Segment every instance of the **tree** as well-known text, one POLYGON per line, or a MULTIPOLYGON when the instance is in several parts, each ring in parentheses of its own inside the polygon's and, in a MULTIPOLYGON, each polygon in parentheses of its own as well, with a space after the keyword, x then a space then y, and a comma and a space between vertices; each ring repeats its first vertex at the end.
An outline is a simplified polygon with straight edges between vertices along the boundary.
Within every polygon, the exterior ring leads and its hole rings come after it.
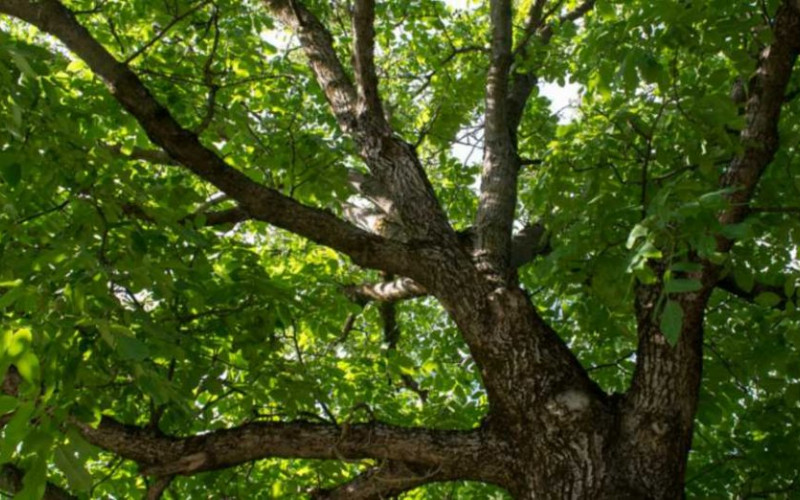
POLYGON ((289 0, 112 1, 0 0, 3 136, 0 141, 2 335, 1 488, 22 498, 145 497, 382 498, 407 492, 410 498, 680 498, 684 495, 791 498, 800 488, 793 455, 799 446, 800 367, 797 304, 798 125, 800 76, 792 71, 800 49, 800 5, 796 0, 730 1, 493 0, 459 10, 443 0, 334 2, 289 0), (570 120, 558 120, 539 88, 569 79, 583 90, 570 120), (460 142, 483 152, 480 164, 453 149, 460 142))

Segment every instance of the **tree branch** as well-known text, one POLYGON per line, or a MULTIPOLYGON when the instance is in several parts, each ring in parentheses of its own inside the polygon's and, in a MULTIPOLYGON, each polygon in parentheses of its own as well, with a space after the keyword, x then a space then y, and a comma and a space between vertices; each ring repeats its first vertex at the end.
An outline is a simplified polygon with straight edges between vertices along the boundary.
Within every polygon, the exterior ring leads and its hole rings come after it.
POLYGON ((77 421, 73 422, 87 441, 103 449, 138 463, 143 474, 156 476, 191 475, 204 471, 221 469, 264 458, 359 459, 367 458, 406 461, 429 467, 447 466, 455 467, 469 475, 485 475, 489 477, 502 469, 487 461, 491 443, 480 431, 447 431, 418 428, 402 428, 379 423, 371 423, 336 426, 298 421, 289 423, 259 422, 183 438, 164 436, 146 429, 122 424, 105 416, 96 428, 77 421))
POLYGON ((486 85, 486 107, 484 131, 484 150, 479 203, 476 219, 477 245, 483 270, 503 283, 508 277, 510 261, 512 228, 516 203, 516 189, 519 160, 508 124, 508 107, 509 75, 512 59, 512 15, 511 0, 491 0, 490 5, 490 15, 492 39, 490 64, 486 85))
MULTIPOLYGON (((748 212, 748 203, 762 174, 773 158, 779 146, 778 124, 787 88, 793 67, 800 51, 800 13, 792 0, 785 0, 778 9, 773 27, 774 41, 761 53, 757 70, 749 83, 749 97, 745 108, 746 124, 740 135, 741 142, 745 149, 741 155, 735 157, 721 179, 720 186, 734 191, 728 196, 730 207, 721 214, 719 219, 722 224, 734 224, 742 221, 748 212)), ((733 242, 729 240, 719 242, 720 251, 727 251, 733 242)))
MULTIPOLYGON (((533 89, 538 83, 538 78, 533 71, 514 72, 508 99, 508 110, 509 126, 514 135, 520 124, 527 101, 533 89)), ((538 35, 540 44, 547 45, 555 32, 552 24, 543 25, 551 13, 539 14, 532 10, 526 26, 526 34, 522 41, 515 51, 519 57, 524 58, 526 45, 534 35, 538 35)), ((581 18, 594 7, 596 0, 585 0, 574 9, 561 15, 558 19, 558 24, 574 21, 581 18)), ((535 4, 532 9, 536 8, 535 4)))
POLYGON ((265 0, 266 5, 274 12, 283 23, 291 28, 297 35, 308 59, 311 67, 342 129, 350 134, 356 127, 356 120, 355 111, 357 100, 357 92, 334 50, 332 36, 322 23, 297 0, 265 0))
POLYGON ((174 159, 205 180, 213 184, 237 202, 255 218, 300 235, 349 255, 357 264, 410 276, 418 266, 404 245, 388 241, 339 219, 329 212, 304 205, 274 190, 259 184, 226 163, 215 153, 201 144, 197 136, 179 125, 166 109, 152 96, 139 79, 128 67, 115 60, 77 21, 72 13, 56 0, 0 0, 0 12, 19 18, 58 38, 71 50, 84 59, 94 72, 104 80, 114 96, 130 114, 135 117, 152 141, 161 147, 174 159))
POLYGON ((427 290, 420 284, 409 278, 401 277, 392 281, 376 283, 366 283, 359 285, 350 285, 343 288, 344 293, 354 302, 361 304, 365 304, 372 301, 383 302, 395 302, 428 295, 427 290))
MULTIPOLYGON (((353 5, 353 38, 354 66, 359 99, 359 105, 366 112, 372 115, 372 119, 382 122, 384 118, 378 90, 378 80, 375 67, 374 56, 374 44, 375 32, 374 28, 375 16, 375 0, 356 0, 353 5)), ((356 112, 361 113, 361 109, 356 112)))

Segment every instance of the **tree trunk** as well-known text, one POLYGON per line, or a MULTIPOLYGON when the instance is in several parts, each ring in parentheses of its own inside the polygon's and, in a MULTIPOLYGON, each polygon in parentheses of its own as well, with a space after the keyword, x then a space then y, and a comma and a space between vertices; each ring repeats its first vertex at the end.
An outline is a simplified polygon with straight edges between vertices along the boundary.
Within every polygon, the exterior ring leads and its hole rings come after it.
POLYGON ((648 380, 664 377, 674 382, 658 381, 665 387, 664 391, 653 393, 634 390, 624 395, 608 395, 592 382, 562 340, 540 319, 522 289, 494 289, 480 308, 473 307, 481 301, 469 296, 460 303, 444 300, 451 306, 450 313, 464 331, 482 340, 473 343, 476 361, 480 365, 492 409, 486 420, 487 431, 505 443, 509 457, 507 482, 503 484, 516 498, 591 499, 681 499, 699 384, 700 367, 697 362, 685 367, 680 361, 687 351, 695 348, 691 339, 698 339, 702 322, 702 308, 687 312, 681 342, 674 348, 668 345, 650 317, 651 309, 641 313, 640 337, 653 339, 651 349, 658 349, 659 368, 647 374, 648 380), (550 376, 534 376, 543 372, 550 376))

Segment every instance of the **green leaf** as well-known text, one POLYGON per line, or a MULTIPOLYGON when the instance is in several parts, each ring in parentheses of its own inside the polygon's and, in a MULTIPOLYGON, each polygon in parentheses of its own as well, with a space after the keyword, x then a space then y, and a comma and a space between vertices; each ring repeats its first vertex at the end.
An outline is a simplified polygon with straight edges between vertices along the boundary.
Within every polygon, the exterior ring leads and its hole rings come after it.
POLYGON ((767 307, 773 307, 778 305, 783 299, 777 294, 772 292, 762 292, 757 295, 754 300, 758 304, 767 307))
POLYGON ((8 395, 0 395, 0 416, 4 415, 16 409, 19 403, 15 397, 8 395))
POLYGON ((660 330, 670 345, 675 346, 679 338, 682 327, 683 315, 683 309, 677 301, 668 300, 662 313, 660 325, 660 330))
POLYGON ((735 281, 738 286, 748 293, 752 291, 755 283, 755 279, 752 273, 747 269, 740 267, 736 267, 733 271, 735 281))
POLYGON ((632 249, 638 239, 646 236, 649 231, 647 227, 640 224, 636 224, 631 231, 627 239, 626 244, 626 248, 632 249))
POLYGON ((12 162, 8 163, 4 163, 0 164, 0 175, 7 184, 12 187, 16 187, 20 183, 22 176, 22 172, 21 165, 16 162, 12 162))
POLYGON ((18 357, 15 363, 18 370, 23 379, 32 385, 38 385, 39 383, 41 369, 38 357, 30 350, 28 350, 18 357))
POLYGON ((55 450, 54 461, 56 465, 65 475, 69 483, 71 488, 79 492, 88 491, 92 485, 92 478, 82 463, 75 455, 72 447, 64 446, 60 446, 55 450))
POLYGON ((699 291, 702 287, 701 281, 694 279, 671 279, 665 283, 665 293, 681 293, 699 291))
POLYGON ((142 361, 148 358, 150 354, 148 347, 143 343, 134 337, 127 335, 120 335, 115 339, 117 340, 116 347, 121 358, 133 361, 142 361))
POLYGON ((0 442, 0 464, 9 462, 17 446, 27 435, 30 430, 29 422, 34 410, 34 403, 29 401, 20 405, 9 421, 2 430, 3 434, 3 438, 0 442))

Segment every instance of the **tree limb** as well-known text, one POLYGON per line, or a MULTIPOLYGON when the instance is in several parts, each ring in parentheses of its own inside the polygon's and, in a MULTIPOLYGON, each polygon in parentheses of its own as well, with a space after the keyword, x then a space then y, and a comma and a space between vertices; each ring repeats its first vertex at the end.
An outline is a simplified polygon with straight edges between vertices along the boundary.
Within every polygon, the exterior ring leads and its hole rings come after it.
MULTIPOLYGON (((742 154, 734 158, 720 181, 720 187, 733 189, 728 199, 731 206, 721 214, 719 219, 722 224, 734 224, 742 221, 748 212, 748 203, 762 174, 773 158, 779 146, 778 124, 790 77, 800 49, 800 13, 792 0, 784 0, 776 13, 773 31, 775 39, 760 55, 758 69, 749 82, 749 96, 745 109, 746 124, 740 135, 741 142, 745 149, 742 154)), ((733 241, 719 241, 720 251, 728 251, 733 241)))
POLYGON ((366 112, 370 114, 374 120, 383 121, 384 117, 378 90, 378 80, 375 67, 374 54, 374 44, 375 32, 374 28, 375 16, 375 0, 356 0, 353 5, 353 38, 354 66, 360 107, 366 112))
MULTIPOLYGON (((524 71, 522 72, 514 72, 508 99, 508 110, 509 126, 514 135, 521 121, 526 104, 533 89, 538 83, 538 78, 533 71, 524 71)), ((543 25, 551 13, 539 14, 532 10, 526 26, 526 35, 514 53, 524 59, 526 45, 534 35, 538 36, 540 44, 547 45, 555 32, 552 24, 543 25)), ((594 7, 596 0, 585 0, 574 9, 561 15, 558 19, 558 24, 580 19, 594 7)))
POLYGON ((477 247, 484 270, 501 282, 506 280, 510 262, 512 228, 516 204, 516 189, 519 161, 508 124, 508 108, 509 72, 512 60, 512 15, 511 0, 491 0, 490 5, 490 17, 492 38, 490 62, 486 85, 486 106, 484 130, 484 153, 481 177, 480 197, 476 219, 477 247))
POLYGON ((468 474, 484 474, 477 469, 486 469, 488 475, 500 473, 486 459, 491 443, 478 431, 447 431, 418 428, 402 428, 379 423, 371 423, 336 426, 299 421, 289 423, 269 422, 258 422, 183 438, 167 436, 139 427, 124 425, 105 416, 96 428, 77 421, 73 422, 85 439, 96 446, 138 463, 143 474, 155 476, 190 475, 205 471, 221 469, 264 458, 361 459, 367 458, 406 461, 435 468, 440 465, 456 467, 468 474))
POLYGON ((56 0, 0 0, 0 12, 19 18, 58 38, 71 50, 84 59, 94 72, 104 80, 114 96, 130 114, 134 116, 154 143, 161 147, 174 159, 205 180, 213 184, 241 205, 253 218, 267 222, 349 255, 357 264, 407 275, 413 274, 416 263, 404 245, 387 241, 373 234, 359 229, 324 210, 306 206, 274 190, 259 184, 226 163, 215 153, 201 144, 196 135, 180 126, 165 108, 159 104, 133 72, 107 52, 75 18, 71 12, 56 0))

